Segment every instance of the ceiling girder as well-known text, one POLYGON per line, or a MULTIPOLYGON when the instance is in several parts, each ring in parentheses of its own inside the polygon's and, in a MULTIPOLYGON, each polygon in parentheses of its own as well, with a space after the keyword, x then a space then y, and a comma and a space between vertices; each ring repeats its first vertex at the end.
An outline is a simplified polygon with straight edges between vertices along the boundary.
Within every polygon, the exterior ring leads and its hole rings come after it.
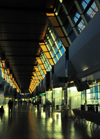
POLYGON ((0 12, 1 10, 5 10, 9 11, 7 10, 14 11, 20 11, 29 12, 33 13, 31 12, 35 13, 33 12, 38 13, 44 14, 49 13, 53 13, 54 12, 53 8, 46 8, 44 7, 40 8, 42 7, 37 8, 33 7, 20 7, 16 6, 18 7, 14 6, 13 7, 11 6, 0 6, 0 12))

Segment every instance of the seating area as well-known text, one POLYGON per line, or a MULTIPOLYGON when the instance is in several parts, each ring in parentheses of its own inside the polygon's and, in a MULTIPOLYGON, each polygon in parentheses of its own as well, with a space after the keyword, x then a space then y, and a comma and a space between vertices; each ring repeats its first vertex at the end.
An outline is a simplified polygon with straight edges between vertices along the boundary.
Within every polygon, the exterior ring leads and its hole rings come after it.
POLYGON ((98 124, 96 125, 100 125, 100 113, 97 113, 93 111, 87 111, 75 109, 73 109, 75 116, 78 118, 84 119, 92 122, 98 124))

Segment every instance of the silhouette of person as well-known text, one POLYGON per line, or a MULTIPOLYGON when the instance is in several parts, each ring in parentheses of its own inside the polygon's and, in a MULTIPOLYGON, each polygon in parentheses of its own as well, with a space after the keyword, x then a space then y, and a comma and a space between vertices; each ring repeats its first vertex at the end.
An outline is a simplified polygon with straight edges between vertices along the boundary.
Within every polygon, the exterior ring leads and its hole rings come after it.
POLYGON ((9 114, 11 112, 12 113, 13 101, 10 99, 8 103, 9 110, 9 114))
POLYGON ((4 113, 4 109, 3 106, 1 106, 0 111, 0 113, 4 113))

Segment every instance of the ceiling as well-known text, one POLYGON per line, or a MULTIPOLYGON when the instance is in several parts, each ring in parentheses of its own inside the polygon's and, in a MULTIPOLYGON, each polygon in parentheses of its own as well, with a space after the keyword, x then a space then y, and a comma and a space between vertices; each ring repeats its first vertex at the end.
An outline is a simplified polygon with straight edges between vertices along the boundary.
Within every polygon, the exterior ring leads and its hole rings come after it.
POLYGON ((5 55, 6 62, 8 63, 11 70, 15 79, 19 86, 22 91, 23 92, 27 92, 29 87, 30 82, 31 80, 32 72, 34 69, 34 65, 36 65, 36 57, 39 56, 41 50, 39 44, 41 42, 43 42, 47 28, 48 22, 49 22, 47 17, 45 13, 53 11, 53 7, 55 0, 13 0, 7 1, 9 0, 4 0, 0 2, 0 48, 1 52, 5 55))

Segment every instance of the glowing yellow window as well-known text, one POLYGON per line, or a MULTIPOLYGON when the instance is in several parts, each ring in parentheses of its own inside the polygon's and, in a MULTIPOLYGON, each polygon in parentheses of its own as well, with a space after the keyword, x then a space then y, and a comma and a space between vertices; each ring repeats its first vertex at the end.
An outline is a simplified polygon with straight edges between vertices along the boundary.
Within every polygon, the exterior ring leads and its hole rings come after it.
POLYGON ((38 67, 36 66, 34 66, 35 70, 38 71, 39 71, 38 67))
POLYGON ((42 60, 38 57, 36 57, 37 60, 39 64, 42 64, 42 60))
POLYGON ((44 52, 47 51, 49 50, 47 49, 46 45, 40 45, 40 46, 44 52))
POLYGON ((40 75, 41 81, 43 79, 42 75, 41 77, 40 75))
POLYGON ((44 52, 47 58, 51 58, 50 53, 48 52, 44 52))
POLYGON ((44 73, 47 74, 46 70, 43 70, 44 73))
POLYGON ((48 59, 51 65, 54 65, 54 63, 52 59, 48 59))
POLYGON ((43 64, 41 65, 40 65, 42 69, 46 69, 45 68, 43 64))
POLYGON ((2 60, 2 68, 5 68, 5 60, 2 60))

